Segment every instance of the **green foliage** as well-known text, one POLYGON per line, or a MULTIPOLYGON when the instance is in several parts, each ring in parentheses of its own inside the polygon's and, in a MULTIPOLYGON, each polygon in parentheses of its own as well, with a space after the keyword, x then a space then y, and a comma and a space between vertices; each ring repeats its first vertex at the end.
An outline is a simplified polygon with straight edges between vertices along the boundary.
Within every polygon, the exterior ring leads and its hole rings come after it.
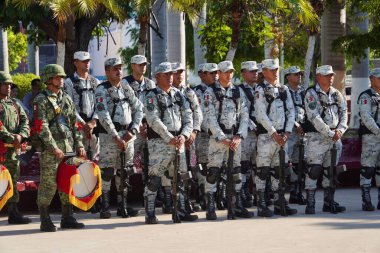
POLYGON ((34 74, 30 73, 22 74, 16 73, 18 74, 12 75, 12 79, 14 83, 18 86, 19 90, 18 98, 22 100, 24 96, 27 92, 31 91, 31 82, 33 79, 40 78, 34 74))
MULTIPOLYGON (((130 34, 131 38, 131 47, 127 48, 120 48, 118 51, 122 60, 127 68, 128 73, 132 73, 131 65, 129 64, 132 56, 138 54, 138 46, 137 48, 138 42, 138 37, 139 29, 135 27, 131 28, 129 28, 126 33, 126 35, 130 34)), ((125 72, 124 75, 126 74, 125 72)))
POLYGON ((9 61, 9 67, 10 71, 17 69, 19 63, 26 58, 27 54, 27 37, 25 34, 19 33, 14 33, 12 30, 8 29, 7 31, 8 37, 8 41, 9 61))

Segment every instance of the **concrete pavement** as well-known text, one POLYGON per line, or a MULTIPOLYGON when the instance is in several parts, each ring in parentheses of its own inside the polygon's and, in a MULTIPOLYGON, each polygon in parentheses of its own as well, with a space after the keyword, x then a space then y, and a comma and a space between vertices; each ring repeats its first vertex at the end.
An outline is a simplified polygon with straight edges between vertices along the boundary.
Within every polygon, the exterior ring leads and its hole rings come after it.
MULTIPOLYGON (((159 225, 144 225, 144 215, 138 217, 125 219, 117 218, 114 211, 112 218, 107 220, 99 220, 98 214, 82 213, 75 214, 80 221, 86 223, 86 228, 82 230, 59 230, 54 233, 40 233, 39 228, 39 218, 37 213, 30 214, 33 223, 26 225, 8 225, 6 216, 0 217, 0 253, 17 252, 23 253, 30 252, 48 253, 57 252, 104 252, 108 253, 115 252, 229 252, 237 253, 248 252, 308 252, 338 253, 359 252, 380 252, 380 241, 377 237, 380 233, 380 209, 373 212, 361 212, 360 189, 355 189, 337 189, 336 200, 347 207, 347 211, 342 214, 322 213, 322 191, 317 191, 316 215, 304 215, 304 206, 295 206, 299 212, 296 216, 265 218, 240 219, 234 221, 226 220, 226 211, 218 211, 218 220, 213 222, 205 220, 205 212, 196 213, 201 217, 197 222, 177 224, 172 224, 171 215, 162 215, 159 207, 158 210, 159 225)), ((52 214, 52 220, 59 228, 60 214, 52 214)), ((375 187, 372 191, 373 204, 377 205, 377 192, 375 187)), ((256 208, 252 208, 256 215, 256 208)))

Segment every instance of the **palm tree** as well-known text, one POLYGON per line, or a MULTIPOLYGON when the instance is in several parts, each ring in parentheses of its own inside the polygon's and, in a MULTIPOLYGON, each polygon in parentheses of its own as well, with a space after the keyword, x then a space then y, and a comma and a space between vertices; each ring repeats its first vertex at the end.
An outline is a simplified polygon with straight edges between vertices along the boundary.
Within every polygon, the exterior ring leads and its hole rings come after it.
POLYGON ((8 52, 8 47, 7 32, 1 25, 0 27, 0 71, 10 72, 9 71, 8 52))
POLYGON ((208 5, 204 4, 200 13, 197 21, 192 23, 193 27, 194 39, 194 60, 195 66, 196 68, 199 64, 207 62, 206 61, 205 56, 205 54, 207 50, 204 46, 201 45, 201 39, 198 33, 201 25, 205 25, 206 23, 207 13, 206 15, 207 6, 208 5))
MULTIPOLYGON (((39 76, 39 47, 35 42, 31 41, 30 40, 30 36, 29 34, 27 49, 27 55, 28 71, 29 73, 33 73, 38 76, 39 76)), ((36 29, 35 28, 35 27, 31 21, 27 27, 28 31, 36 29)))

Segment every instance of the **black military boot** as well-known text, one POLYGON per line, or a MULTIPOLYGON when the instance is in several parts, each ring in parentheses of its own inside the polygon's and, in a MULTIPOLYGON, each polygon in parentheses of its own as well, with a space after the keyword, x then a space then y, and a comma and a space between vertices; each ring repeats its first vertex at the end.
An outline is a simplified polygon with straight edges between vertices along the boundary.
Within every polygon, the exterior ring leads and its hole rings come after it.
POLYGON ((257 191, 258 200, 257 205, 258 211, 257 215, 261 217, 271 217, 273 216, 273 212, 267 207, 267 203, 265 197, 265 191, 259 190, 261 191, 257 191))
POLYGON ((155 206, 158 207, 162 207, 163 205, 163 204, 165 197, 164 188, 161 186, 158 188, 157 195, 155 202, 155 206))
POLYGON ((273 200, 272 202, 273 196, 273 192, 271 188, 271 181, 272 180, 268 179, 266 181, 265 192, 265 196, 264 194, 265 198, 266 206, 270 206, 273 205, 273 200))
POLYGON ((93 214, 100 212, 102 203, 102 199, 101 201, 102 196, 100 196, 96 201, 94 205, 91 207, 90 212, 93 214))
POLYGON ((226 206, 226 201, 225 203, 226 197, 226 185, 223 181, 222 178, 217 184, 216 201, 215 199, 217 209, 220 210, 225 210, 226 206))
POLYGON ((305 214, 315 214, 315 191, 317 190, 313 189, 315 190, 306 190, 306 203, 305 214))
POLYGON ((85 227, 86 226, 82 223, 77 222, 77 221, 73 216, 73 206, 70 204, 66 205, 62 205, 62 216, 60 226, 63 229, 81 229, 85 227))
MULTIPOLYGON (((118 216, 124 218, 134 217, 138 216, 139 212, 131 207, 128 207, 127 200, 127 193, 126 191, 124 197, 120 192, 120 201, 118 201, 117 217, 118 216)), ((119 191, 118 193, 118 198, 119 196, 119 191)))
POLYGON ((244 183, 242 183, 242 188, 240 192, 242 202, 242 206, 246 208, 252 207, 253 205, 253 199, 252 195, 249 191, 249 182, 247 181, 244 183))
POLYGON ((167 214, 171 214, 173 209, 173 202, 171 188, 170 186, 164 186, 166 187, 161 187, 163 188, 164 196, 162 207, 162 213, 167 214))
POLYGON ((292 188, 290 192, 289 203, 290 204, 306 205, 306 200, 303 195, 302 193, 302 189, 299 189, 299 185, 297 181, 292 183, 292 188))
POLYGON ((374 211, 375 209, 371 201, 370 191, 371 189, 371 185, 364 185, 361 187, 362 195, 362 210, 365 211, 374 211))
POLYGON ((377 209, 380 210, 380 187, 376 188, 378 189, 378 202, 377 209))
POLYGON ((186 196, 186 192, 184 193, 180 193, 179 196, 178 204, 179 210, 179 217, 181 221, 194 221, 198 219, 198 216, 196 215, 191 214, 187 209, 186 206, 186 202, 188 201, 186 196))
POLYGON ((238 217, 243 218, 250 218, 254 217, 254 213, 247 210, 243 205, 243 203, 241 195, 242 195, 241 192, 236 192, 236 201, 235 205, 236 205, 235 211, 235 215, 238 217))
POLYGON ((155 215, 155 196, 153 195, 147 195, 149 196, 144 196, 144 203, 146 215, 145 216, 145 223, 148 224, 157 224, 158 222, 158 221, 155 215))
POLYGON ((206 210, 206 205, 205 190, 205 186, 204 184, 200 184, 198 188, 198 199, 197 203, 198 202, 200 206, 202 211, 206 210))
POLYGON ((323 212, 328 212, 336 214, 337 213, 343 212, 347 209, 343 206, 340 206, 339 203, 335 202, 334 199, 335 189, 328 187, 329 188, 324 188, 324 199, 323 212))
POLYGON ((297 209, 290 208, 284 196, 279 196, 279 194, 277 193, 275 193, 275 198, 276 200, 274 202, 274 214, 276 215, 280 215, 284 216, 293 215, 297 213, 297 209), (285 214, 281 214, 281 202, 283 202, 285 206, 284 205, 285 210, 285 214))
POLYGON ((216 220, 217 218, 217 216, 215 212, 215 206, 214 193, 210 192, 208 193, 206 193, 206 219, 209 220, 216 220))
POLYGON ((40 218, 41 220, 40 231, 45 232, 56 232, 57 230, 56 226, 55 226, 51 220, 49 213, 49 207, 41 206, 39 206, 40 218))
POLYGON ((9 202, 11 203, 8 203, 8 223, 11 224, 27 224, 31 222, 31 220, 20 213, 17 207, 17 203, 13 202, 9 202))
POLYGON ((102 205, 100 213, 100 218, 103 219, 107 219, 111 217, 110 206, 110 190, 106 190, 102 191, 102 205))

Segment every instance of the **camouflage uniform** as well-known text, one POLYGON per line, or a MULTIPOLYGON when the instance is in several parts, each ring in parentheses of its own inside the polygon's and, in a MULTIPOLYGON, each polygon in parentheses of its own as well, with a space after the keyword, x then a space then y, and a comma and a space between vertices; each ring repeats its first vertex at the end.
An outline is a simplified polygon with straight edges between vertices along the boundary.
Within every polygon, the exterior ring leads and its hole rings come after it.
MULTIPOLYGON (((82 137, 76 126, 76 114, 75 105, 72 100, 66 93, 61 90, 56 94, 47 89, 38 94, 34 99, 33 110, 33 124, 32 133, 36 134, 41 141, 40 168, 40 182, 37 199, 37 204, 40 210, 41 220, 41 230, 50 232, 55 231, 55 227, 51 225, 51 221, 48 213, 48 209, 57 189, 57 170, 59 165, 63 160, 56 157, 53 151, 59 148, 63 153, 74 152, 79 148, 83 148, 82 137)), ((68 194, 58 191, 62 206, 62 215, 61 228, 81 228, 85 226, 81 223, 76 223, 76 221, 72 216, 72 207, 69 202, 68 194), (70 224, 67 227, 63 224, 70 224)), ((51 63, 43 68, 41 77, 43 82, 47 82, 52 77, 59 76, 66 77, 62 67, 51 63)))
MULTIPOLYGON (((257 171, 255 181, 259 198, 258 209, 259 216, 273 216, 265 202, 264 198, 265 182, 269 175, 271 176, 272 189, 274 193, 275 208, 274 209, 275 214, 279 214, 280 204, 281 199, 279 185, 279 170, 280 168, 279 153, 281 146, 271 137, 275 133, 280 134, 291 133, 294 125, 295 117, 294 107, 288 87, 284 85, 277 83, 273 85, 269 83, 265 80, 263 83, 256 86, 256 96, 255 105, 256 119, 258 123, 257 129, 258 139, 257 146, 258 146, 256 159, 257 171)), ((267 59, 262 62, 263 68, 274 69, 278 69, 278 62, 271 59, 267 59)), ((287 214, 294 214, 297 210, 290 209, 286 204, 287 214)), ((285 153, 287 153, 287 145, 284 146, 285 153)))
MULTIPOLYGON (((129 185, 129 177, 133 172, 133 160, 134 150, 133 139, 126 143, 125 150, 121 150, 113 138, 122 137, 129 131, 135 135, 138 133, 143 115, 142 104, 135 94, 132 88, 126 84, 112 85, 108 80, 98 86, 95 93, 95 111, 99 118, 100 127, 99 128, 99 137, 100 143, 104 143, 99 158, 99 165, 102 169, 103 186, 102 191, 103 198, 102 201, 102 209, 100 215, 101 218, 110 218, 109 205, 109 198, 112 176, 116 174, 115 182, 118 189, 123 192, 125 198, 122 198, 123 210, 128 210, 126 201, 129 185), (121 156, 125 156, 125 163, 122 169, 121 156)), ((120 58, 110 58, 105 61, 105 67, 122 65, 120 58)), ((128 215, 132 215, 130 207, 128 215)), ((123 216, 128 217, 125 213, 123 216)))
MULTIPOLYGON (((324 189, 324 205, 323 210, 326 211, 340 210, 340 212, 346 210, 335 202, 334 207, 329 206, 330 201, 334 199, 335 189, 329 187, 328 169, 331 163, 331 155, 330 151, 333 146, 334 142, 332 138, 335 134, 335 130, 339 130, 342 136, 347 129, 347 107, 346 102, 342 94, 334 87, 330 87, 327 93, 322 90, 318 83, 316 85, 308 88, 305 97, 305 108, 307 116, 307 120, 305 130, 308 141, 305 151, 306 159, 308 168, 305 183, 305 188, 307 191, 307 202, 306 213, 311 214, 315 213, 315 191, 317 187, 317 179, 323 171, 323 178, 322 185, 324 189)), ((325 75, 334 74, 332 67, 328 65, 324 65, 317 68, 317 74, 325 75)), ((342 143, 340 139, 334 143, 338 150, 336 160, 338 163, 342 148, 342 143)))
MULTIPOLYGON (((0 100, 0 146, 7 144, 11 144, 11 147, 5 147, 6 151, 5 154, 0 154, 0 161, 8 170, 11 176, 13 185, 13 196, 8 201, 8 215, 9 213, 8 223, 13 224, 22 224, 29 223, 30 219, 22 216, 18 211, 17 204, 19 201, 19 193, 17 189, 17 183, 20 173, 19 162, 16 158, 16 150, 13 145, 14 139, 14 134, 18 134, 25 140, 29 135, 28 117, 20 104, 8 95, 4 98, 0 100)), ((6 72, 0 71, 0 87, 3 85, 11 85, 13 82, 10 75, 6 72)))
MULTIPOLYGON (((380 209, 380 112, 379 108, 380 98, 380 93, 373 88, 370 88, 361 93, 358 99, 359 111, 361 122, 359 132, 362 136, 361 170, 360 171, 360 184, 362 191, 362 209, 365 211, 373 211, 374 207, 371 202, 370 190, 371 188, 371 182, 374 175, 375 175, 376 183, 379 193, 379 202, 377 208, 380 209)), ((380 68, 376 68, 371 71, 370 76, 377 79, 380 77, 380 68)))
MULTIPOLYGON (((232 139, 234 135, 239 135, 243 139, 247 136, 248 120, 248 114, 243 93, 238 87, 232 84, 226 89, 218 81, 216 83, 208 87, 204 94, 204 103, 205 117, 209 128, 211 132, 208 155, 209 159, 208 166, 208 173, 206 179, 205 191, 207 196, 207 210, 206 219, 216 219, 214 197, 216 190, 216 181, 220 173, 223 162, 228 160, 229 147, 223 144, 222 140, 229 138, 232 139)), ((235 213, 239 216, 244 214, 246 210, 243 210, 240 200, 241 181, 241 146, 240 144, 234 152, 233 163, 233 171, 234 179, 239 179, 235 181, 235 192, 237 200, 235 213)), ((218 69, 223 72, 234 69, 231 62, 225 61, 218 64, 218 69)))
MULTIPOLYGON (((77 120, 80 124, 84 125, 92 119, 98 119, 98 116, 94 113, 95 111, 94 104, 95 106, 95 89, 99 84, 99 80, 92 76, 93 75, 88 75, 87 79, 82 78, 75 72, 74 74, 65 79, 64 89, 74 102, 76 107, 77 120)), ((95 134, 91 134, 91 139, 83 138, 83 143, 87 150, 87 156, 92 155, 88 159, 94 160, 98 160, 98 156, 100 151, 99 140, 95 134)), ((86 60, 90 60, 90 56, 88 52, 79 51, 74 54, 74 60, 78 60, 82 61, 86 60)), ((82 132, 83 136, 85 136, 84 130, 82 132)))
MULTIPOLYGON (((191 135, 193 125, 192 114, 189 103, 180 91, 172 86, 167 92, 163 91, 159 86, 147 93, 145 102, 146 114, 146 118, 148 125, 148 145, 150 157, 149 158, 149 180, 144 192, 146 215, 146 223, 151 224, 157 223, 155 215, 155 200, 157 195, 157 191, 160 184, 161 179, 164 175, 169 177, 173 176, 175 156, 176 156, 176 148, 168 143, 176 136, 183 135, 186 139, 191 135)), ((179 150, 180 156, 179 166, 178 170, 180 174, 187 172, 186 163, 186 159, 184 151, 184 146, 179 150)), ((172 72, 171 64, 167 62, 163 62, 156 68, 156 73, 167 73, 172 72)), ((170 186, 170 180, 166 180, 161 184, 164 186, 170 186)))

